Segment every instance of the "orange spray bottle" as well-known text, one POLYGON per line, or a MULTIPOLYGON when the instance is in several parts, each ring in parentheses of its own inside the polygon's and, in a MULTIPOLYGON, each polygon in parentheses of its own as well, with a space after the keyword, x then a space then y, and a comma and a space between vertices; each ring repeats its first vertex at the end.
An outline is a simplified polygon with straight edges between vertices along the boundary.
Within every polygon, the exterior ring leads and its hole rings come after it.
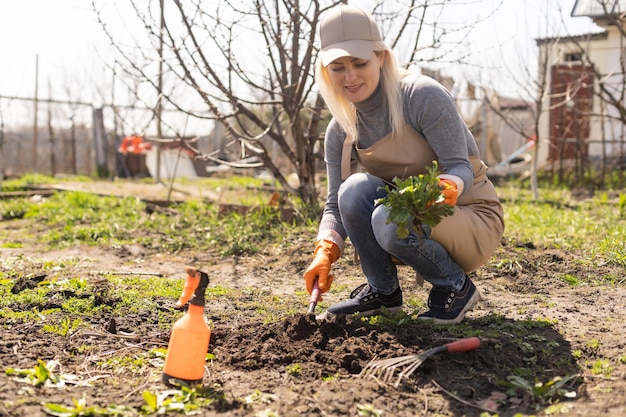
POLYGON ((162 376, 162 381, 168 385, 172 385, 170 380, 174 379, 186 384, 201 383, 204 375, 204 367, 210 339, 210 329, 204 316, 205 292, 209 282, 208 275, 192 267, 186 267, 187 278, 185 286, 176 304, 176 308, 182 308, 189 299, 189 308, 185 315, 178 320, 174 325, 171 333, 162 376))

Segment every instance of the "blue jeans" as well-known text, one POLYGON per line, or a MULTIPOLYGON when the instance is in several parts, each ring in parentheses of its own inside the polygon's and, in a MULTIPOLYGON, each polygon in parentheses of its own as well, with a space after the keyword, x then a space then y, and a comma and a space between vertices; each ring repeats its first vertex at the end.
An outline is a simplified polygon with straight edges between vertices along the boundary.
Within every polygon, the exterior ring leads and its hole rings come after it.
POLYGON ((397 226, 393 223, 387 223, 388 216, 387 209, 383 205, 375 206, 374 200, 385 196, 387 191, 378 188, 386 185, 382 179, 366 173, 356 173, 347 178, 340 188, 338 194, 338 203, 343 225, 360 259, 362 270, 369 284, 374 291, 384 294, 392 294, 399 286, 396 266, 392 260, 393 256, 410 266, 435 287, 456 291, 462 288, 466 275, 462 268, 452 260, 447 251, 437 242, 430 238, 430 227, 424 225, 419 236, 413 229, 407 238, 401 239, 396 236, 397 226))

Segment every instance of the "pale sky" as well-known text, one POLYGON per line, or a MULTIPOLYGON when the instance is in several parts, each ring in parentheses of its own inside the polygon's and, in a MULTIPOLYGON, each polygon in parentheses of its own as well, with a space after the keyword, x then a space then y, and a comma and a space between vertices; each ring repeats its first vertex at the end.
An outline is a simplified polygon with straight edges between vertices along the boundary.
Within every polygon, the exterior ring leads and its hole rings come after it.
MULTIPOLYGON (((115 60, 115 55, 103 33, 92 9, 91 0, 0 0, 0 96, 34 97, 35 88, 35 62, 38 55, 39 69, 39 98, 49 98, 51 85, 53 97, 64 101, 70 99, 92 102, 100 98, 94 91, 96 85, 101 89, 111 83, 111 73, 107 66, 115 60)), ((573 34, 598 31, 588 18, 569 18, 575 0, 505 0, 500 8, 486 21, 475 27, 472 33, 472 49, 478 62, 496 68, 503 62, 510 62, 512 58, 534 61, 527 65, 536 65, 536 58, 531 56, 534 39, 549 36, 573 34), (566 26, 562 27, 557 11, 561 7, 566 26), (546 13, 551 14, 551 23, 546 23, 546 13)), ((500 0, 459 0, 459 16, 448 16, 452 19, 460 19, 467 14, 467 9, 484 16, 500 4, 500 0)), ((123 9, 129 0, 97 0, 97 5, 104 5, 111 10, 123 9)), ((465 68, 456 74, 469 74, 465 68)), ((112 21, 110 27, 115 27, 117 21, 112 21)), ((350 3, 358 6, 358 0, 350 3)), ((450 11, 454 6, 447 6, 450 11)))
POLYGON ((107 47, 93 13, 90 0, 22 0, 18 1, 2 0, 0 4, 0 69, 0 95, 34 96, 36 58, 39 54, 39 93, 47 96, 47 83, 64 83, 68 80, 74 80, 76 86, 88 81, 89 76, 95 74, 85 74, 85 70, 100 60, 97 52, 107 47))

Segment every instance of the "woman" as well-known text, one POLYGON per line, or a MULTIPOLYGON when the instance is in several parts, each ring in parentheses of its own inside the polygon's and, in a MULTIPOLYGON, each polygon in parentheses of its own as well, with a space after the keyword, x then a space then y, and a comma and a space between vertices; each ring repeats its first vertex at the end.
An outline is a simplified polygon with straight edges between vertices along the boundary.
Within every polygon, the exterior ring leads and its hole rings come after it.
POLYGON ((349 299, 329 307, 323 316, 348 315, 371 315, 384 308, 391 312, 401 311, 403 302, 394 258, 411 267, 432 286, 428 300, 429 310, 419 315, 420 319, 443 323, 459 323, 480 299, 479 292, 467 274, 484 264, 498 247, 504 228, 502 208, 493 186, 486 176, 486 167, 480 159, 477 144, 461 118, 449 93, 437 81, 425 76, 412 75, 399 68, 391 50, 382 40, 378 27, 369 13, 352 6, 341 6, 332 10, 322 21, 320 27, 321 46, 316 69, 316 83, 333 117, 325 133, 325 157, 328 179, 328 196, 319 228, 313 261, 303 274, 309 294, 317 284, 323 294, 332 284, 331 266, 343 253, 345 239, 349 237, 358 254, 367 283, 354 290, 349 299), (446 203, 456 205, 453 213, 432 229, 427 226, 403 239, 397 237, 395 224, 387 222, 387 210, 384 205, 375 206, 373 201, 385 195, 384 186, 396 177, 403 178, 424 173, 435 159, 442 173, 439 177, 446 203))

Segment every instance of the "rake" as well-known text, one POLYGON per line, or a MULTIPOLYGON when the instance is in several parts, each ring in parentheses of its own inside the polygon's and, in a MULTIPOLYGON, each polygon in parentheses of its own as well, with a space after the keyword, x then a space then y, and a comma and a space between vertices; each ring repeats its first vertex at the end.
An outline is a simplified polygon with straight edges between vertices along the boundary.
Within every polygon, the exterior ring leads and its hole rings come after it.
POLYGON ((411 375, 429 358, 439 353, 446 352, 467 352, 479 348, 481 343, 478 337, 462 339, 439 346, 434 347, 418 354, 379 360, 373 360, 364 367, 359 376, 363 377, 368 376, 378 379, 386 383, 392 383, 395 378, 394 386, 398 387, 402 379, 411 375))

